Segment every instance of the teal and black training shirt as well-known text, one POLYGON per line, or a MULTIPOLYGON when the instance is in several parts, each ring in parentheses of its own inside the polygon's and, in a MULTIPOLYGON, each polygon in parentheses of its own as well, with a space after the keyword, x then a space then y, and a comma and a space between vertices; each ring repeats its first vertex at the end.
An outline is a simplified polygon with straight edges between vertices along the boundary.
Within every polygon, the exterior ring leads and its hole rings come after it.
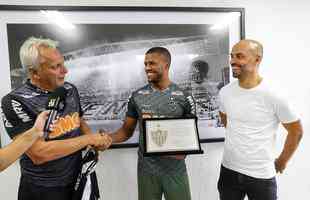
POLYGON ((188 94, 174 83, 171 83, 168 88, 162 91, 157 90, 151 87, 151 85, 149 84, 143 87, 132 93, 132 95, 129 100, 126 116, 137 119, 139 122, 139 128, 140 132, 139 141, 139 153, 138 168, 139 172, 144 173, 158 175, 181 174, 186 172, 185 160, 178 160, 161 156, 148 157, 144 157, 143 154, 144 148, 142 132, 142 119, 151 117, 152 118, 166 118, 187 117, 195 115, 195 105, 192 96, 188 94))

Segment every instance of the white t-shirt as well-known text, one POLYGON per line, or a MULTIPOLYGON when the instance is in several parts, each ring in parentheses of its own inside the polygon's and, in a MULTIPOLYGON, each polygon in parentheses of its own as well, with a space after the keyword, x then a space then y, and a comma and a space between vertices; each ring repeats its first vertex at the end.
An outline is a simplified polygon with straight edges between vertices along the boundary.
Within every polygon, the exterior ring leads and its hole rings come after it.
POLYGON ((220 97, 220 111, 226 114, 227 120, 226 134, 223 159, 222 163, 224 167, 255 178, 270 178, 275 176, 276 172, 274 167, 276 134, 279 124, 280 123, 290 123, 298 120, 298 118, 290 108, 285 99, 278 97, 275 92, 270 89, 264 80, 257 86, 250 89, 245 89, 240 87, 238 81, 233 82, 222 88, 219 95, 220 97))

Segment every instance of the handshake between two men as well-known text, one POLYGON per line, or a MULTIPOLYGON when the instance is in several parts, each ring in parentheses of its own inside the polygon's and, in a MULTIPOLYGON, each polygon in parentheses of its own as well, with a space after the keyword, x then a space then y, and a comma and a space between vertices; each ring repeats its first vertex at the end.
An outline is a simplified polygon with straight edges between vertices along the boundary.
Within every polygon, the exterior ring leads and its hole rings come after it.
POLYGON ((103 151, 109 148, 112 144, 112 137, 108 134, 101 130, 100 129, 97 133, 89 135, 85 135, 90 137, 89 139, 90 145, 96 149, 96 150, 103 151))
MULTIPOLYGON (((83 134, 79 137, 77 138, 80 138, 80 143, 82 147, 91 147, 95 149, 96 150, 103 151, 107 149, 111 146, 112 142, 112 137, 102 129, 97 130, 99 131, 93 132, 89 126, 84 120, 85 119, 81 118, 78 120, 72 120, 77 122, 77 125, 81 130, 83 134)), ((49 127, 49 131, 48 138, 51 139, 59 137, 59 133, 57 132, 62 132, 63 128, 69 126, 64 126, 63 120, 61 118, 57 118, 49 127)))

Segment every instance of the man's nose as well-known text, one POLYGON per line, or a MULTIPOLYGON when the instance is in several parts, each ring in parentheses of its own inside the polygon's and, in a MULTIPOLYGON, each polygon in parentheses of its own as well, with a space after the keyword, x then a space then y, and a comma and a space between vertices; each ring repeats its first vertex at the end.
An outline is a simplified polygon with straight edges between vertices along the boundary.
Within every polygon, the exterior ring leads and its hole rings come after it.
POLYGON ((66 74, 68 71, 68 70, 64 65, 62 68, 62 73, 66 74))
POLYGON ((230 63, 231 66, 235 65, 235 63, 234 59, 232 59, 231 58, 230 63))
POLYGON ((146 71, 151 69, 151 67, 148 63, 147 65, 146 63, 145 68, 146 71))

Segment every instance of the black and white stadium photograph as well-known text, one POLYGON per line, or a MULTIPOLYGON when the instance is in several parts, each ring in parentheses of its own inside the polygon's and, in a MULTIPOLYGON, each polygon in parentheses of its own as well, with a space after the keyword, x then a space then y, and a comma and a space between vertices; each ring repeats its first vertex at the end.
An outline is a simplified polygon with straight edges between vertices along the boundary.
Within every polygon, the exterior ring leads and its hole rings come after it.
MULTIPOLYGON (((118 129, 125 118, 127 103, 131 93, 147 83, 144 67, 144 54, 150 47, 161 46, 167 48, 171 54, 171 66, 169 70, 171 80, 177 84, 188 93, 192 95, 195 102, 196 113, 198 118, 198 130, 201 142, 224 139, 224 130, 219 118, 219 103, 218 94, 220 89, 230 81, 229 65, 229 53, 230 43, 235 40, 228 25, 214 24, 204 24, 200 22, 196 24, 187 22, 168 23, 162 21, 149 23, 148 21, 133 23, 129 21, 122 23, 103 23, 99 20, 91 23, 79 23, 65 24, 61 27, 51 23, 7 23, 7 35, 9 56, 11 83, 12 89, 16 88, 27 79, 26 73, 19 62, 19 49, 23 41, 30 37, 52 38, 60 43, 59 47, 65 59, 65 66, 69 70, 65 80, 76 85, 80 95, 84 117, 93 130, 101 128, 110 132, 118 129)), ((138 130, 136 129, 134 135, 125 144, 138 144, 138 130)))

